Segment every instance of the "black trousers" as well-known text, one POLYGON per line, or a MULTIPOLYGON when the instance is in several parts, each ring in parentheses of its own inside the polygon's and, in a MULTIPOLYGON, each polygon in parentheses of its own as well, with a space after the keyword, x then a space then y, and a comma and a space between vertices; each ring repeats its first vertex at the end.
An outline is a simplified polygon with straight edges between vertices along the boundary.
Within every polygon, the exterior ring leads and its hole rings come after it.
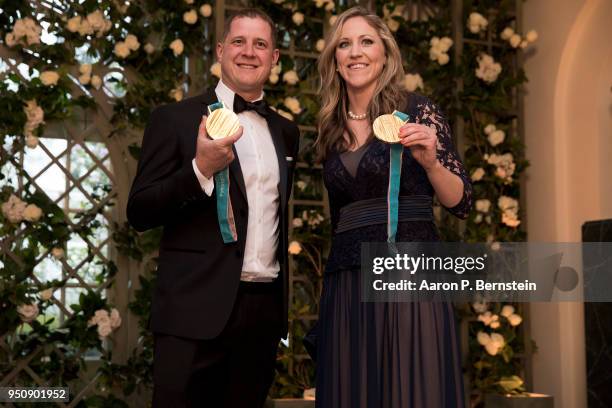
MULTIPOLYGON (((201 340, 182 338, 164 334, 154 333, 154 379, 153 408, 209 408, 259 408, 263 406, 270 386, 274 378, 276 356, 282 322, 281 290, 279 283, 249 283, 241 282, 237 297, 228 323, 219 336, 213 339, 201 340)), ((216 311, 194 311, 194 313, 213 313, 216 311)))

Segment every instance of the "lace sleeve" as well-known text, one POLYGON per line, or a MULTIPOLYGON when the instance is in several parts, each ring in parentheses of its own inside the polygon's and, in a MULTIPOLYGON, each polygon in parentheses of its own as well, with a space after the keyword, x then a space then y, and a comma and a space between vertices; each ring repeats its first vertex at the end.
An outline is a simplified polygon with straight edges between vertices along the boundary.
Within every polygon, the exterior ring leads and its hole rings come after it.
POLYGON ((461 178, 464 186, 462 198, 458 204, 451 208, 447 208, 449 212, 458 217, 464 219, 468 218, 472 203, 472 187, 470 179, 456 151, 452 141, 450 127, 444 115, 438 107, 438 106, 428 99, 424 98, 423 102, 418 105, 416 122, 423 124, 435 129, 438 137, 437 150, 437 158, 443 166, 461 178))

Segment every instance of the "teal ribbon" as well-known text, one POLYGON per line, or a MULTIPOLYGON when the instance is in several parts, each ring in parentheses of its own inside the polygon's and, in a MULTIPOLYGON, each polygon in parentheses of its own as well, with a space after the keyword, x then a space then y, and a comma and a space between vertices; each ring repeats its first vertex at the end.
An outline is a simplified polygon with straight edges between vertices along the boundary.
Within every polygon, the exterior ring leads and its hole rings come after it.
MULTIPOLYGON (((230 183, 229 172, 229 168, 227 167, 222 170, 214 174, 214 178, 216 198, 218 221, 222 238, 224 243, 231 243, 237 241, 237 234, 231 201, 229 194, 230 183)), ((215 110, 224 107, 221 101, 208 106, 209 114, 215 110)))
MULTIPOLYGON (((399 200, 399 195, 401 175, 402 162, 404 146, 400 143, 395 143, 390 146, 390 167, 388 193, 388 210, 387 243, 395 243, 398 224, 399 200)), ((405 122, 409 120, 409 115, 394 110, 393 114, 405 122)))

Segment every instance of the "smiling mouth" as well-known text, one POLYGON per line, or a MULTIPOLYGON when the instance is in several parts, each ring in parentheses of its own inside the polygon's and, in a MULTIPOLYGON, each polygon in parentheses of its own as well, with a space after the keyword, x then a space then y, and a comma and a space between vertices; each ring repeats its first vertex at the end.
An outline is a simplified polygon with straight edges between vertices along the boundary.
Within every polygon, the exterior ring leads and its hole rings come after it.
POLYGON ((349 64, 348 67, 349 69, 354 70, 364 69, 364 68, 368 67, 368 64, 362 63, 351 63, 353 64, 349 64))
POLYGON ((240 68, 247 69, 257 69, 258 67, 254 65, 250 64, 240 64, 240 63, 236 65, 240 68))

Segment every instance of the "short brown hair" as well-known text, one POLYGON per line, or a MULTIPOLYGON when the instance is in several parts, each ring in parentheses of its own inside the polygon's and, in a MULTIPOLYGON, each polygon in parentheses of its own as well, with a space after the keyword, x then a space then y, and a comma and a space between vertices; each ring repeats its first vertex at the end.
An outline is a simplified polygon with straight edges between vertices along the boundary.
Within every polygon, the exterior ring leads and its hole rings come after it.
POLYGON ((270 16, 263 11, 259 9, 255 8, 244 8, 234 12, 225 20, 223 33, 221 41, 225 40, 230 30, 232 22, 236 19, 245 17, 250 18, 259 18, 265 21, 270 26, 272 39, 272 47, 276 49, 277 39, 277 32, 276 27, 273 21, 270 16))

